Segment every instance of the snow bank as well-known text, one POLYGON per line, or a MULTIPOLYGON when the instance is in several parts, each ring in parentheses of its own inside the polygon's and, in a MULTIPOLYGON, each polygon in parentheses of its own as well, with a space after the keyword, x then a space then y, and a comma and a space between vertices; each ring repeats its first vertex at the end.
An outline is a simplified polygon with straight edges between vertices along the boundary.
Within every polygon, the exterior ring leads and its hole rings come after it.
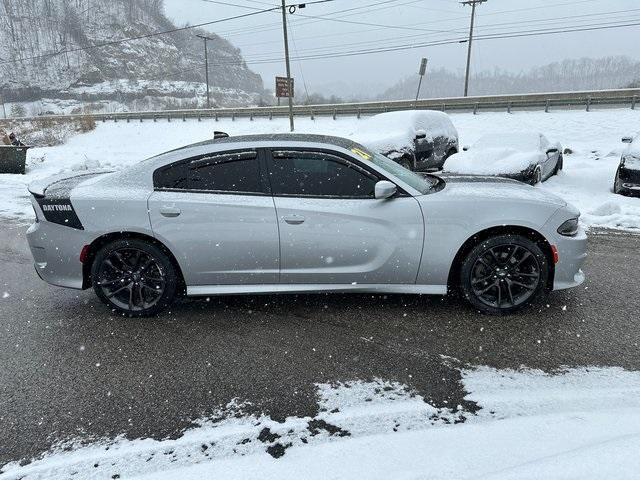
MULTIPOLYGON (((517 112, 510 114, 498 112, 452 114, 451 118, 460 132, 461 144, 471 144, 485 134, 499 130, 520 131, 524 130, 543 131, 548 137, 560 140, 563 146, 571 149, 574 153, 564 155, 564 171, 536 187, 542 192, 555 193, 581 209, 583 225, 632 230, 640 230, 640 199, 613 195, 612 188, 621 153, 628 146, 619 141, 626 132, 637 130, 640 122, 640 111, 627 109, 608 109, 588 112, 581 111, 541 112, 517 112)), ((49 148, 38 148, 28 151, 27 175, 0 175, 0 216, 13 218, 30 223, 33 213, 25 187, 33 180, 68 170, 73 166, 97 162, 104 168, 118 169, 149 156, 187 144, 211 138, 214 130, 222 130, 234 135, 267 132, 288 132, 288 119, 224 120, 217 122, 213 120, 130 123, 99 123, 95 131, 70 138, 66 144, 49 148)), ((367 120, 359 120, 353 117, 336 119, 319 117, 313 121, 307 118, 296 120, 296 131, 301 132, 344 136, 349 132, 356 132, 367 120)), ((399 118, 406 116, 408 112, 400 112, 399 118)), ((392 122, 385 121, 383 125, 392 126, 392 122)), ((408 138, 404 129, 403 138, 408 138)))
POLYGON ((457 153, 446 160, 443 171, 452 173, 485 175, 516 174, 525 170, 531 165, 537 163, 540 159, 542 155, 537 152, 524 152, 510 148, 488 148, 484 149, 474 149, 457 153))
MULTIPOLYGON (((487 478, 496 480, 569 479, 636 478, 640 463, 640 372, 630 372, 617 368, 577 368, 549 374, 536 370, 513 371, 480 367, 461 371, 467 400, 475 401, 481 409, 474 415, 452 405, 450 410, 435 408, 401 384, 381 380, 318 386, 319 416, 313 419, 292 417, 280 423, 261 417, 231 415, 216 422, 205 420, 176 440, 117 440, 65 451, 61 448, 26 466, 12 464, 4 468, 4 479, 63 478, 134 478, 147 480, 219 478, 306 479, 410 479, 423 478, 438 479, 487 478)), ((243 406, 235 404, 229 408, 238 412, 243 406)))
POLYGON ((389 112, 376 115, 363 120, 349 136, 358 142, 376 151, 383 153, 394 151, 401 151, 405 149, 413 149, 416 136, 420 131, 426 133, 428 141, 437 136, 443 136, 457 139, 458 134, 448 115, 437 111, 425 111, 413 110, 408 111, 389 112))

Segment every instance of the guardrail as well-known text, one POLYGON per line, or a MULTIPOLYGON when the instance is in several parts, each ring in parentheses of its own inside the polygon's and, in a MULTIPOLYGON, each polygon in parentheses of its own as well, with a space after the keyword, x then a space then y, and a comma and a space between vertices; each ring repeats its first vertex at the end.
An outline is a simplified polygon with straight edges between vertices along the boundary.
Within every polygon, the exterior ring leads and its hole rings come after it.
MULTIPOLYGON (((567 109, 583 109, 587 111, 597 107, 616 107, 626 106, 634 110, 640 99, 640 88, 627 89, 567 92, 441 98, 412 101, 392 101, 310 105, 294 105, 294 116, 299 117, 332 116, 335 120, 338 116, 363 116, 392 111, 418 109, 439 110, 445 112, 472 112, 476 114, 482 111, 504 111, 542 109, 547 112, 554 108, 567 109)), ((97 121, 153 121, 166 120, 164 121, 195 119, 199 120, 208 119, 264 118, 285 117, 289 115, 288 106, 272 106, 268 107, 252 107, 178 110, 60 115, 14 118, 14 122, 38 119, 75 120, 90 116, 97 121)))

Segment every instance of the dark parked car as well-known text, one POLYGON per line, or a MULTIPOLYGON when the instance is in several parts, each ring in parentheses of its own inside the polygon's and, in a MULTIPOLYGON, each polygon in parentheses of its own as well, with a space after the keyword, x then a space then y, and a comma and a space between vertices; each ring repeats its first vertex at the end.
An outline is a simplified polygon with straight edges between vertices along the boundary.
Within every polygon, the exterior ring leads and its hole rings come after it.
POLYGON ((425 110, 411 110, 409 111, 389 112, 376 115, 364 120, 356 132, 351 135, 353 139, 379 153, 391 159, 410 170, 419 171, 431 171, 440 170, 447 158, 458 152, 458 133, 448 115, 442 112, 425 110))
POLYGON ((443 170, 450 173, 498 176, 518 180, 534 185, 546 180, 560 171, 563 167, 562 146, 558 143, 551 142, 543 134, 536 132, 503 132, 487 134, 481 137, 469 148, 465 146, 464 151, 447 160, 443 170))
POLYGON ((623 151, 620 163, 616 173, 614 184, 614 193, 618 194, 634 196, 640 196, 640 133, 633 137, 624 137, 622 141, 628 144, 627 148, 623 151))

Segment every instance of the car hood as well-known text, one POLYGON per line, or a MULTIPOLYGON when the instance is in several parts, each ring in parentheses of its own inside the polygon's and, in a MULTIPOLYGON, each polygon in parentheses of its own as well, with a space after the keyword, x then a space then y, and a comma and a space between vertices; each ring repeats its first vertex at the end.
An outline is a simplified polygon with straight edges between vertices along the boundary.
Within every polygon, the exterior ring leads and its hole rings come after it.
POLYGON ((496 200, 507 200, 534 203, 542 203, 562 207, 568 205, 565 200, 541 187, 533 187, 527 184, 514 180, 491 176, 459 175, 442 174, 436 176, 445 182, 439 194, 457 199, 496 200))
POLYGON ((488 175, 513 174, 525 171, 532 165, 538 163, 542 158, 542 153, 535 151, 521 151, 507 147, 501 147, 499 148, 491 148, 477 149, 461 152, 451 156, 445 163, 444 170, 448 172, 467 174, 488 175))

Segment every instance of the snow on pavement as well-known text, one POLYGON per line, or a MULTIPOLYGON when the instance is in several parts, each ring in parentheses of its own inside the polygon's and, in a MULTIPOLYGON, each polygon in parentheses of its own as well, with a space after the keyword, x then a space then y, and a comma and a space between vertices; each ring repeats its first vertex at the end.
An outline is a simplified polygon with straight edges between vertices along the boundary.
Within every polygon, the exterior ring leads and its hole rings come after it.
MULTIPOLYGON (((622 148, 621 137, 640 131, 640 111, 627 109, 612 109, 595 111, 517 112, 511 114, 500 112, 487 112, 476 115, 469 113, 458 113, 450 115, 459 133, 461 146, 472 143, 482 135, 489 132, 534 130, 545 133, 550 140, 557 140, 575 152, 565 156, 564 171, 557 177, 552 178, 537 188, 554 192, 577 206, 582 212, 584 225, 624 229, 640 229, 640 199, 623 197, 612 193, 614 177, 622 148)), ((228 131, 231 135, 288 131, 288 119, 223 120, 217 122, 210 120, 199 122, 195 120, 166 122, 100 123, 95 131, 70 138, 64 146, 30 149, 28 157, 28 172, 25 176, 0 174, 0 216, 18 218, 28 222, 33 215, 26 189, 30 181, 67 170, 74 170, 96 167, 120 168, 149 156, 190 143, 210 138, 214 130, 228 131)), ((344 118, 319 117, 314 120, 296 119, 297 131, 347 136, 355 134, 363 121, 352 117, 344 118)))
POLYGON ((536 370, 498 370, 487 367, 462 369, 463 386, 468 393, 466 399, 477 403, 480 408, 475 414, 461 410, 453 404, 450 409, 437 409, 403 385, 382 381, 318 385, 319 415, 313 419, 290 417, 280 424, 264 417, 242 416, 240 404, 229 406, 225 415, 215 421, 204 419, 178 439, 158 441, 152 439, 103 441, 69 450, 62 445, 42 458, 24 466, 13 463, 4 468, 4 479, 133 478, 144 480, 220 478, 229 479, 259 478, 264 479, 357 479, 492 479, 496 480, 637 478, 640 460, 640 372, 630 372, 617 368, 577 368, 549 374, 536 370))

